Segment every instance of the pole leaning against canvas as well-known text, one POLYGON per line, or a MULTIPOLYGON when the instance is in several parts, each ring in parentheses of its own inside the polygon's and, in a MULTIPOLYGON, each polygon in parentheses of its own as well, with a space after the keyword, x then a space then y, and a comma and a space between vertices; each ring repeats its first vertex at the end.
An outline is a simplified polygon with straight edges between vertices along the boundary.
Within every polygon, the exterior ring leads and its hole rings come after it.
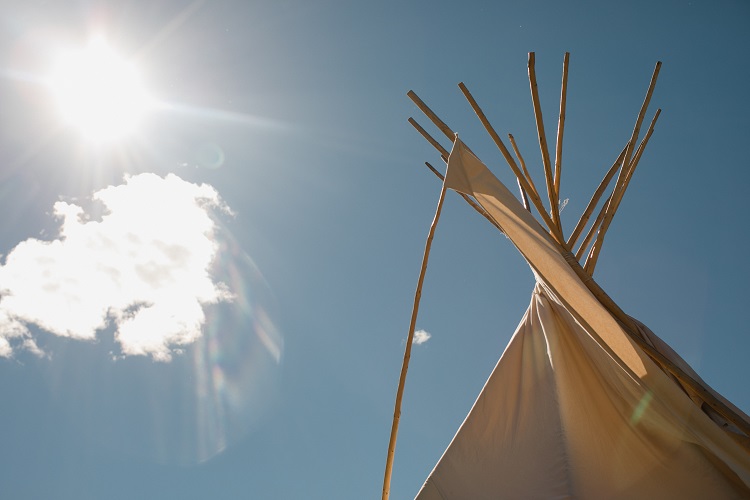
MULTIPOLYGON (((672 379, 635 343, 574 272, 551 237, 458 138, 448 161, 446 186, 471 197, 492 217, 527 260, 537 279, 529 308, 468 416, 418 494, 418 499, 503 498, 750 498, 750 450, 742 444, 744 436, 734 435, 731 428, 716 424, 679 383, 672 379)), ((732 406, 743 421, 750 422, 747 416, 732 406)), ((688 365, 670 350, 678 364, 688 365)), ((650 333, 653 341, 662 342, 650 333)))

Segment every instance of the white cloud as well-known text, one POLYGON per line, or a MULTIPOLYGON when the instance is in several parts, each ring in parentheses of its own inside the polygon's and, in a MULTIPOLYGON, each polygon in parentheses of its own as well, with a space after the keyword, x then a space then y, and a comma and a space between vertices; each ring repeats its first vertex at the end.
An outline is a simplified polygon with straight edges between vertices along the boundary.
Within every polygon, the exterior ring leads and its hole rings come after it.
POLYGON ((0 307, 0 357, 10 357, 13 353, 13 348, 11 344, 11 340, 18 341, 23 345, 26 340, 31 340, 29 331, 21 322, 11 317, 0 307))
POLYGON ((3 337, 0 337, 0 357, 9 357, 12 355, 13 351, 12 347, 7 339, 3 337))
POLYGON ((213 187, 189 183, 172 174, 164 178, 150 173, 126 178, 124 184, 111 186, 94 193, 93 200, 102 204, 105 210, 101 220, 92 220, 82 207, 71 203, 59 202, 54 205, 54 213, 61 221, 59 238, 49 241, 29 239, 20 243, 8 254, 4 264, 0 266, 0 356, 10 357, 16 348, 42 354, 27 326, 32 324, 47 332, 60 336, 92 340, 101 329, 113 324, 116 338, 124 354, 149 355, 158 360, 168 361, 179 346, 193 342, 200 336, 205 319, 203 306, 232 299, 224 284, 215 281, 210 274, 210 267, 218 251, 215 239, 216 224, 211 217, 211 210, 229 211, 213 187))
POLYGON ((431 338, 431 334, 425 330, 417 330, 414 334, 413 340, 412 344, 418 345, 422 344, 426 342, 431 338))

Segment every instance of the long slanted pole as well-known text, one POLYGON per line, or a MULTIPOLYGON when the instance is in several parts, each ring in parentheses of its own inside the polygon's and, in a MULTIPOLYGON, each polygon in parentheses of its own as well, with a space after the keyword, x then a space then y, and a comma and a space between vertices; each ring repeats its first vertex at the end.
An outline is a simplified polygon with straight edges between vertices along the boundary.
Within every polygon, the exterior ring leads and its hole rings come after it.
POLYGON ((401 411, 401 404, 410 357, 423 284, 424 280, 432 242, 441 211, 446 192, 446 184, 443 182, 437 207, 427 238, 419 277, 414 299, 414 303, 399 381, 396 398, 385 471, 382 495, 382 500, 388 500, 390 492, 390 487, 396 443, 401 411))
POLYGON ((658 109, 652 120, 647 132, 629 164, 624 164, 620 171, 615 189, 612 194, 611 199, 606 206, 606 213, 594 243, 584 265, 584 269, 592 275, 597 262, 598 256, 603 244, 604 237, 615 214, 632 177, 633 173, 639 162, 643 151, 648 143, 662 109, 658 109), (624 171, 626 166, 628 167, 627 172, 624 171))
MULTIPOLYGON (((597 262, 599 253, 602 247, 603 241, 612 219, 618 207, 628 183, 627 181, 632 167, 631 160, 636 148, 635 144, 638 138, 641 126, 643 121, 653 93, 660 70, 661 63, 659 60, 655 66, 645 98, 640 110, 629 142, 628 143, 622 167, 618 176, 610 203, 608 204, 605 216, 590 253, 584 265, 584 269, 592 275, 597 262)), ((658 110, 651 124, 650 133, 659 115, 660 110, 658 110)))
POLYGON ((575 255, 577 260, 580 261, 584 254, 597 230, 598 230, 604 217, 606 213, 606 208, 611 200, 612 196, 611 194, 604 203, 595 221, 591 226, 575 255))

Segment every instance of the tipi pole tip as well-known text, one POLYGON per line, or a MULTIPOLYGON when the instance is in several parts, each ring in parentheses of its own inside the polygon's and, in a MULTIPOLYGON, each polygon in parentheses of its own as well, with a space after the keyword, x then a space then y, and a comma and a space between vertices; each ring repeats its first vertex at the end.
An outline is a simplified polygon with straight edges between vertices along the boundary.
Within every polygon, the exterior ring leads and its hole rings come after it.
POLYGON ((444 175, 440 173, 437 169, 428 162, 424 162, 424 163, 442 182, 444 179, 444 175))
POLYGON ((435 139, 411 116, 408 121, 435 149, 439 152, 446 162, 449 155, 449 152, 435 139))
POLYGON ((569 54, 567 51, 564 56, 561 89, 558 128, 556 140, 555 157, 553 185, 555 192, 555 199, 559 202, 562 160, 562 148, 566 110, 567 88, 569 61, 569 54))
POLYGON ((453 141, 455 137, 455 134, 446 123, 441 120, 417 95, 414 91, 411 90, 406 94, 433 123, 449 140, 453 141))

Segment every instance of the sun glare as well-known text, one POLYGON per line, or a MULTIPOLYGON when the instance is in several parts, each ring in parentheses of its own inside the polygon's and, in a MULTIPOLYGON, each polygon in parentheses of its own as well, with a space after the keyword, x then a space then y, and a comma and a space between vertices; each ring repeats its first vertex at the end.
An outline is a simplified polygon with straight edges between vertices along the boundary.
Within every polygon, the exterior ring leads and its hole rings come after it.
POLYGON ((77 129, 89 140, 99 143, 120 139, 133 132, 151 105, 151 100, 134 65, 122 59, 102 39, 95 39, 82 50, 67 53, 60 57, 53 70, 49 81, 63 119, 69 125, 77 129))

